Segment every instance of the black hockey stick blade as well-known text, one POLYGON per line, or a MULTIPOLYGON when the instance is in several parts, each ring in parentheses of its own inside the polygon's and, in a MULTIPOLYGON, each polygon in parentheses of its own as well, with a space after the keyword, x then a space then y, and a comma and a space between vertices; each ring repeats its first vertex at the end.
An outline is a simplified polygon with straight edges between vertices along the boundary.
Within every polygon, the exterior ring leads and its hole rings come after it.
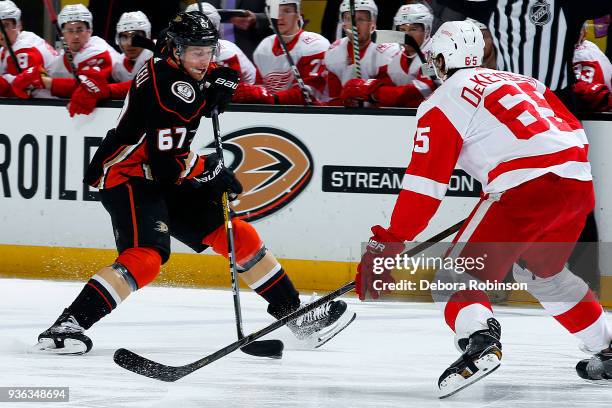
POLYGON ((134 48, 135 47, 143 48, 152 51, 156 50, 155 49, 155 44, 152 40, 140 35, 136 35, 131 38, 131 44, 134 48))
POLYGON ((279 340, 264 340, 253 342, 245 346, 241 347, 241 351, 247 354, 259 357, 267 357, 275 359, 281 359, 284 348, 283 342, 279 340))
POLYGON ((120 366, 135 373, 151 378, 168 382, 173 382, 225 356, 238 349, 247 345, 309 312, 354 289, 356 281, 352 281, 328 294, 276 321, 260 330, 249 335, 215 352, 192 363, 181 366, 170 366, 155 362, 139 355, 129 350, 123 348, 116 350, 113 360, 120 366))

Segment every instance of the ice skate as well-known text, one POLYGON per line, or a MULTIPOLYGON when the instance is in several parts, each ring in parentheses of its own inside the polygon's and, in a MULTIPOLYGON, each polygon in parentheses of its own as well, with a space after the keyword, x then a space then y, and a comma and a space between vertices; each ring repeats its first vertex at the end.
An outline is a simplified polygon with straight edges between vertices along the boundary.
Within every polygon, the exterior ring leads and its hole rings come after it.
POLYGON ((33 352, 58 354, 67 355, 77 355, 84 354, 90 351, 93 345, 92 341, 84 334, 84 330, 66 308, 64 311, 52 326, 43 332, 38 337, 38 343, 32 347, 33 352))
POLYGON ((498 321, 492 317, 487 320, 488 329, 477 331, 472 334, 467 341, 459 341, 459 345, 464 351, 461 357, 450 366, 440 377, 438 383, 440 394, 439 398, 446 398, 458 392, 495 371, 500 365, 502 356, 500 339, 501 335, 501 327, 498 321))
POLYGON ((601 384, 612 384, 612 343, 609 348, 596 354, 589 359, 580 360, 576 366, 577 374, 582 378, 590 382, 601 384))
POLYGON ((305 342, 314 348, 320 347, 327 342, 344 329, 356 318, 356 313, 349 311, 345 302, 341 300, 336 300, 328 303, 301 316, 287 325, 297 338, 305 342))

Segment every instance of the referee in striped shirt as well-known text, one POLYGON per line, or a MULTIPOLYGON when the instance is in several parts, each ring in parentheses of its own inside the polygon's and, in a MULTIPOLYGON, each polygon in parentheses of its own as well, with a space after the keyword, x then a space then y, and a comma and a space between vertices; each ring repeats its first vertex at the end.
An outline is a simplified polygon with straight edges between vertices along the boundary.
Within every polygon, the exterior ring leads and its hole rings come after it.
POLYGON ((586 20, 612 13, 612 0, 437 0, 438 4, 446 6, 487 25, 492 35, 497 55, 497 69, 514 72, 537 78, 557 94, 570 108, 574 108, 569 87, 574 81, 572 62, 575 44, 577 43, 582 25, 586 20))

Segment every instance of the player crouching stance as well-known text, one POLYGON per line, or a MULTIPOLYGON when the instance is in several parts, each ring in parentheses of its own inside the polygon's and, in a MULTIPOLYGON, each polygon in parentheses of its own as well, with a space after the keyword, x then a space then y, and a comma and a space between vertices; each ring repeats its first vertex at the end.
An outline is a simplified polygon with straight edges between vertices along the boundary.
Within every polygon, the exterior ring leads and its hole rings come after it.
POLYGON ((425 228, 445 196, 449 180, 457 164, 482 184, 483 196, 463 225, 446 257, 473 259, 484 256, 483 266, 465 272, 455 268, 439 269, 433 281, 442 288, 431 292, 434 300, 441 308, 446 322, 455 333, 456 344, 462 355, 440 376, 438 384, 443 398, 451 395, 489 374, 499 367, 502 357, 501 326, 493 316, 491 304, 485 292, 473 283, 500 283, 515 262, 514 275, 555 319, 582 342, 583 350, 596 354, 591 359, 581 361, 575 368, 581 377, 593 380, 612 379, 612 331, 606 322, 602 308, 585 282, 567 269, 565 264, 585 223, 586 217, 594 206, 594 194, 585 134, 580 123, 548 88, 533 78, 481 67, 484 44, 481 30, 469 21, 445 22, 433 37, 431 58, 437 75, 444 82, 418 109, 413 152, 388 228, 377 225, 371 229, 374 234, 358 268, 357 289, 361 299, 369 292, 377 298, 380 281, 393 281, 389 269, 376 276, 371 270, 376 258, 394 256, 403 250, 403 241, 412 240, 425 228))
MULTIPOLYGON (((199 156, 189 149, 202 115, 209 115, 215 107, 221 112, 231 99, 239 73, 225 67, 208 70, 218 43, 218 33, 208 18, 199 12, 178 13, 168 26, 165 58, 150 59, 135 77, 116 127, 110 130, 97 151, 85 175, 85 182, 99 189, 102 203, 110 215, 119 255, 113 264, 98 271, 87 283, 71 305, 67 307, 54 324, 38 336, 37 350, 59 354, 82 354, 91 350, 92 342, 83 332, 113 310, 132 293, 153 281, 170 255, 170 235, 200 253, 209 246, 217 253, 227 257, 227 244, 221 200, 222 193, 228 191, 235 196, 242 192, 242 187, 231 170, 221 166, 217 155, 199 156)), ((268 312, 277 319, 300 308, 300 298, 290 279, 271 252, 267 250, 255 229, 246 222, 236 218, 233 222, 238 269, 245 282, 269 303, 268 312)), ((308 314, 302 319, 290 323, 289 327, 298 338, 312 340, 318 347, 346 327, 354 318, 343 301, 332 301, 308 314)))

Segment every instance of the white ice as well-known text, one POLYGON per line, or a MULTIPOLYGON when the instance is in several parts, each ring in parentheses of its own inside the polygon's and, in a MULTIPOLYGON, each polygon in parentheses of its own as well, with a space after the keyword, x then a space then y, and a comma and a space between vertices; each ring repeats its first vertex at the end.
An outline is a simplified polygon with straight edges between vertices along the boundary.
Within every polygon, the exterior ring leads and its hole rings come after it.
MULTIPOLYGON (((270 360, 249 356, 238 351, 174 383, 165 383, 136 375, 114 364, 112 357, 115 348, 125 347, 152 359, 171 365, 185 365, 236 340, 231 291, 148 287, 133 295, 116 310, 88 331, 95 348, 85 356, 51 356, 25 353, 26 349, 35 342, 37 334, 47 328, 81 289, 83 283, 1 279, 0 284, 0 386, 70 386, 70 403, 0 403, 0 407, 170 407, 174 408, 193 407, 460 407, 610 407, 612 388, 583 382, 574 372, 574 364, 585 355, 577 349, 577 342, 559 325, 539 309, 502 307, 496 308, 502 325, 504 354, 501 369, 449 400, 438 400, 436 387, 438 375, 457 357, 451 334, 434 305, 422 303, 363 304, 352 298, 345 299, 358 316, 352 325, 319 350, 305 350, 285 327, 269 336, 283 340, 286 346, 283 360, 270 360)), ((272 321, 265 311, 265 302, 252 293, 242 291, 243 314, 247 333, 263 327, 272 321)))

